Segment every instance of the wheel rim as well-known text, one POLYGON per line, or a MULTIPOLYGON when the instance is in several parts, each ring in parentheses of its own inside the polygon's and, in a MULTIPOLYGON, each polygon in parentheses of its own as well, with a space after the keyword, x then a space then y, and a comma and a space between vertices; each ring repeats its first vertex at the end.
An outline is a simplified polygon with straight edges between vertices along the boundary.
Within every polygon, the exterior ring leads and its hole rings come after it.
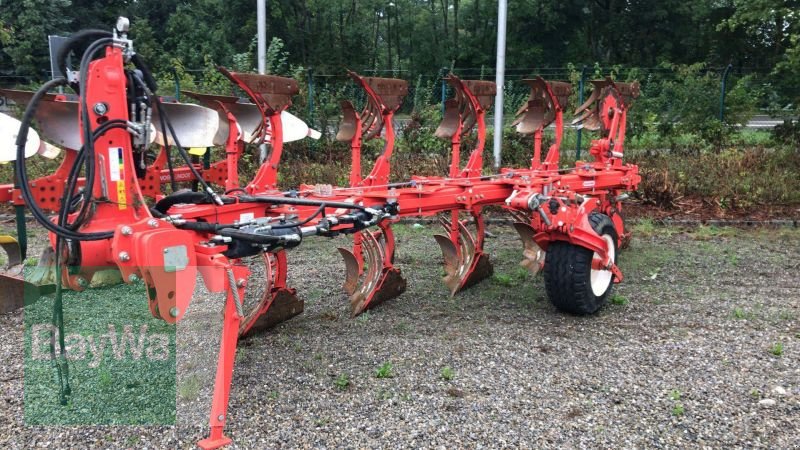
MULTIPOLYGON (((591 288, 595 296, 602 296, 608 289, 612 280, 612 272, 609 270, 598 270, 592 269, 590 273, 591 288)), ((612 261, 615 261, 615 251, 616 251, 613 239, 610 235, 605 234, 602 236, 606 243, 609 255, 612 261)), ((593 260, 602 260, 601 256, 596 251, 593 255, 593 260)))

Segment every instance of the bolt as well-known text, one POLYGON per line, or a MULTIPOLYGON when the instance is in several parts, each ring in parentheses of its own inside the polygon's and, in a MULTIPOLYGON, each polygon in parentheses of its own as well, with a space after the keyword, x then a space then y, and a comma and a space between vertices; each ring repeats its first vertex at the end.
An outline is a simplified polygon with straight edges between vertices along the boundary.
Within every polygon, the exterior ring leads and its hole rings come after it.
POLYGON ((244 287, 246 283, 246 280, 244 279, 238 279, 236 282, 237 287, 244 287))
POLYGON ((128 276, 128 280, 131 284, 132 283, 139 281, 139 277, 137 274, 133 273, 128 276))
POLYGON ((154 219, 150 219, 149 221, 148 219, 147 225, 152 228, 157 228, 158 226, 158 220, 154 219))
POLYGON ((220 414, 218 417, 218 421, 223 421, 224 419, 224 415, 220 414))
POLYGON ((178 316, 180 313, 180 309, 176 307, 172 307, 169 311, 170 316, 174 318, 178 317, 178 316))
POLYGON ((130 236, 133 232, 132 228, 129 226, 123 226, 121 229, 121 231, 122 235, 126 236, 130 236))
POLYGON ((130 257, 128 253, 124 251, 121 251, 118 255, 118 257, 122 262, 126 262, 130 260, 130 257))
POLYGON ((78 286, 82 288, 84 288, 88 286, 88 281, 84 278, 85 277, 79 276, 75 278, 75 281, 78 286))
POLYGON ((93 110, 96 114, 101 116, 106 114, 108 111, 108 107, 105 103, 101 102, 97 102, 93 107, 93 110))

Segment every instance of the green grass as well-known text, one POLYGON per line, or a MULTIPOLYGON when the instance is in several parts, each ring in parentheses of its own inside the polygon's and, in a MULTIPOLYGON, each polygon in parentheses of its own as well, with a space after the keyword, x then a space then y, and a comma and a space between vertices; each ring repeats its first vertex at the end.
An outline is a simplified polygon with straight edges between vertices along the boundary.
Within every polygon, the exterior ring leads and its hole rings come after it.
POLYGON ((182 400, 189 401, 195 400, 198 396, 200 389, 200 381, 196 374, 192 374, 182 381, 179 386, 178 391, 179 396, 182 400))
POLYGON ((709 240, 714 238, 727 237, 735 237, 739 231, 738 229, 731 227, 719 227, 712 225, 701 225, 691 231, 692 237, 697 240, 709 240))
POLYGON ((360 324, 365 324, 369 321, 370 317, 370 313, 369 311, 365 311, 356 317, 356 322, 360 324))
POLYGON ((443 381, 451 381, 455 376, 455 372, 451 367, 447 366, 445 366, 441 371, 440 375, 443 381))
POLYGON ((638 237, 642 237, 651 236, 656 234, 656 226, 651 218, 643 218, 634 223, 631 229, 632 233, 638 237))
POLYGON ((380 379, 391 378, 394 376, 393 371, 393 366, 391 362, 386 362, 377 369, 376 368, 375 377, 380 379))
POLYGON ((770 348, 770 353, 775 356, 777 357, 781 357, 783 355, 784 351, 784 347, 783 343, 779 342, 775 342, 770 348))
POLYGON ((506 274, 502 273, 494 273, 492 279, 493 282, 499 285, 508 287, 513 285, 514 281, 511 275, 506 274))
POLYGON ((617 293, 613 293, 609 300, 611 304, 623 306, 628 304, 629 300, 625 297, 617 293))
POLYGON ((351 383, 348 375, 344 373, 342 373, 334 380, 334 384, 337 389, 341 391, 344 391, 348 389, 351 383))
POLYGON ((492 281, 497 285, 507 287, 517 286, 523 283, 527 278, 530 272, 526 269, 522 267, 517 267, 510 273, 505 273, 497 271, 492 275, 492 281))
POLYGON ((733 318, 742 320, 746 319, 748 320, 753 318, 753 313, 744 309, 740 307, 735 307, 732 312, 732 314, 733 318))
POLYGON ((673 416, 678 417, 685 415, 685 409, 683 405, 680 401, 683 393, 676 389, 669 392, 669 397, 674 403, 671 412, 673 416))
POLYGON ((405 321, 401 321, 395 326, 395 330, 399 333, 403 334, 408 332, 412 330, 412 328, 411 324, 405 321))

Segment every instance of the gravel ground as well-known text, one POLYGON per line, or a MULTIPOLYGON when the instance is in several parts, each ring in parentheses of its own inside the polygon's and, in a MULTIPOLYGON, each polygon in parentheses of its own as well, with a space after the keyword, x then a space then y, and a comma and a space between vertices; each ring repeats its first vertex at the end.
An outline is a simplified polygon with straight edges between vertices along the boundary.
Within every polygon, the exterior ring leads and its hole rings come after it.
MULTIPOLYGON (((639 226, 631 247, 619 259, 627 280, 616 288, 613 302, 593 317, 573 317, 559 313, 546 301, 541 277, 529 277, 517 267, 522 247, 509 227, 497 225, 486 245, 495 265, 495 277, 450 299, 441 283, 441 256, 431 236, 433 228, 398 227, 398 262, 410 284, 406 293, 356 320, 350 320, 347 300, 339 285, 345 270, 334 248, 347 240, 309 239, 290 253, 291 284, 306 301, 306 313, 240 345, 234 377, 227 433, 239 448, 517 447, 556 448, 728 447, 800 448, 800 286, 797 282, 800 232, 788 229, 746 231, 704 228, 689 233, 671 228, 639 226), (390 377, 376 378, 378 367, 391 363, 390 377)), ((178 331, 178 427, 26 427, 22 422, 22 321, 20 313, 0 315, 0 393, 0 448, 188 448, 205 435, 221 322, 222 297, 199 292, 178 331)))

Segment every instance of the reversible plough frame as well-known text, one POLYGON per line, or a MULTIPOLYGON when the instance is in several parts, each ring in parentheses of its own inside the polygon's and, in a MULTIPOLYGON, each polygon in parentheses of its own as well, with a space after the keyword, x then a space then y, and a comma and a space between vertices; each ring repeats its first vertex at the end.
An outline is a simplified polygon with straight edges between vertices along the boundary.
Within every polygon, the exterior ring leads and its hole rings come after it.
MULTIPOLYGON (((451 159, 447 176, 390 180, 395 134, 393 117, 409 91, 406 80, 349 75, 367 94, 361 111, 348 101, 342 101, 343 118, 336 139, 350 144, 352 161, 348 187, 304 185, 288 193, 278 190, 278 170, 284 142, 315 133, 287 111, 299 87, 293 79, 220 70, 247 98, 184 92, 204 106, 166 101, 157 96, 155 81, 127 37, 128 21, 121 17, 113 33, 93 31, 78 33, 66 46, 68 51, 90 41, 79 68, 68 80, 51 81, 37 92, 3 91, 26 108, 14 146, 17 183, 0 188, 0 201, 26 206, 48 231, 57 289, 85 290, 99 268, 116 267, 125 283, 144 280, 152 316, 176 324, 190 305, 198 273, 209 292, 226 292, 222 334, 210 418, 210 436, 197 444, 207 450, 232 442, 223 434, 237 341, 303 312, 303 302, 287 284, 286 250, 301 244, 303 237, 354 234, 352 247, 339 249, 346 266, 344 289, 350 297, 352 316, 403 293, 407 282, 394 264, 395 240, 391 225, 401 218, 438 216, 445 233, 434 235, 444 257, 444 282, 452 296, 492 274, 492 266, 484 249, 484 206, 500 206, 511 212, 523 244, 523 265, 533 273, 544 272, 547 295, 560 310, 590 315, 603 305, 614 283, 623 279, 615 257, 629 239, 621 213, 626 191, 635 190, 640 180, 637 166, 623 163, 626 114, 632 100, 638 96, 638 84, 598 80, 589 99, 576 110, 574 124, 601 134, 590 146, 591 161, 579 161, 571 168, 558 167, 570 84, 537 78, 525 81, 530 87, 530 97, 518 112, 514 124, 520 133, 534 136, 530 167, 502 169, 498 174, 484 174, 483 157, 486 138, 485 116, 497 91, 494 82, 445 77, 455 96, 446 102, 443 120, 434 135, 449 142, 451 159), (39 144, 39 135, 29 127, 35 118, 43 139, 66 149, 63 162, 53 174, 31 181, 26 178, 25 160, 39 144), (271 149, 252 180, 241 185, 237 166, 248 145, 265 143, 271 149), (205 167, 190 157, 184 147, 223 146, 226 157, 205 167), (364 177, 361 150, 364 140, 383 138, 385 147, 364 177), (553 124, 556 140, 542 157, 543 133, 553 124), (462 139, 475 132, 474 145, 462 166, 462 139), (243 300, 254 282, 266 287, 252 303, 243 300), (48 89, 70 85, 78 96, 46 94, 48 89), (263 280, 251 276, 252 263, 263 265, 263 280), (173 168, 170 148, 181 156, 186 164, 173 168), (197 190, 175 189, 178 182, 193 182, 197 190), (156 156, 149 151, 152 141, 162 147, 156 156), (209 181, 225 190, 221 195, 209 185, 209 181), (172 192, 165 196, 164 184, 173 184, 172 192)), ((70 389, 63 340, 55 352, 63 402, 70 389)))

